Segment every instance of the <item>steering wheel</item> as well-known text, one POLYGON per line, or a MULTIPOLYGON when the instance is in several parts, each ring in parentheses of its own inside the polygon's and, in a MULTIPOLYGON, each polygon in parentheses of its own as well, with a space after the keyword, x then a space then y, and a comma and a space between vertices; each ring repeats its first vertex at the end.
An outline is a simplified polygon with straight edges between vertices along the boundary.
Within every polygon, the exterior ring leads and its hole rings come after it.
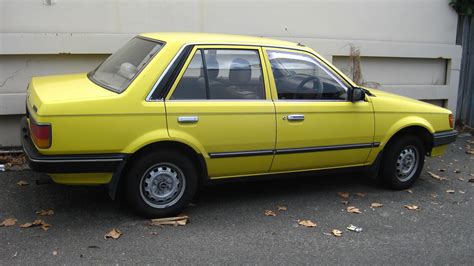
POLYGON ((302 93, 304 87, 308 82, 313 81, 313 87, 312 87, 314 91, 316 99, 321 99, 321 97, 323 93, 323 84, 319 78, 315 76, 309 76, 301 81, 299 85, 298 85, 296 89, 296 93, 294 95, 293 99, 296 99, 299 94, 302 93))

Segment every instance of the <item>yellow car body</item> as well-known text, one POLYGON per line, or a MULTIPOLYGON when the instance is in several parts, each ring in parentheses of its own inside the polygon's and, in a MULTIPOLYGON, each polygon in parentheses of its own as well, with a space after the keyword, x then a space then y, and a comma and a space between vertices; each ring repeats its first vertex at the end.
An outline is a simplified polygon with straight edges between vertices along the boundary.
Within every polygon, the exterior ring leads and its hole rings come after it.
POLYGON ((426 145, 426 152, 433 156, 442 154, 448 143, 454 141, 456 135, 450 120, 451 112, 444 108, 371 88, 363 88, 364 98, 359 101, 344 100, 302 101, 279 100, 275 79, 267 51, 299 53, 318 62, 347 88, 359 88, 349 78, 310 48, 297 44, 264 38, 230 35, 183 33, 148 33, 137 37, 162 42, 163 46, 134 78, 124 91, 119 93, 107 89, 92 80, 87 73, 69 75, 34 77, 29 84, 27 92, 27 109, 28 113, 23 132, 24 147, 33 169, 49 173, 54 181, 59 183, 92 185, 107 184, 115 187, 132 158, 150 149, 163 147, 172 148, 191 153, 201 177, 206 180, 225 179, 238 177, 372 166, 391 139, 402 132, 409 131, 420 136, 426 145), (172 95, 195 53, 206 49, 229 49, 248 50, 259 55, 261 62, 264 98, 255 100, 172 100, 172 95), (169 92, 158 99, 151 99, 154 90, 162 83, 184 50, 188 52, 187 57, 181 59, 182 65, 176 68, 176 79, 170 81, 169 92), (30 130, 32 121, 39 125, 50 125, 50 146, 39 145, 30 139, 30 130), (199 117, 198 123, 180 123, 180 118, 199 117), (290 123, 288 118, 293 115, 302 115, 305 120, 290 123))

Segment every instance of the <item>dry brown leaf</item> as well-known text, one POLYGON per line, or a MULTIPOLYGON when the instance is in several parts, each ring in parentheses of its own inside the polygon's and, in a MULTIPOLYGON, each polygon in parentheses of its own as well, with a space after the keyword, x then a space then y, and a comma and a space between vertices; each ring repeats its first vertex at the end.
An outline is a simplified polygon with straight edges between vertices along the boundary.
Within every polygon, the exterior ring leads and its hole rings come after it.
POLYGON ((374 208, 378 208, 383 206, 383 204, 375 202, 371 204, 371 207, 374 208))
POLYGON ((50 209, 48 210, 41 210, 36 212, 37 215, 44 216, 49 216, 54 214, 54 210, 50 209))
POLYGON ((287 207, 285 206, 277 206, 277 210, 280 211, 287 211, 287 207))
POLYGON ((474 149, 468 149, 470 150, 466 150, 466 154, 474 155, 474 149))
POLYGON ((298 220, 298 223, 299 225, 311 228, 313 228, 317 226, 318 225, 310 220, 298 220))
POLYGON ((419 210, 419 207, 416 205, 404 205, 404 207, 410 210, 414 211, 419 210))
POLYGON ((169 217, 163 218, 153 219, 150 221, 150 225, 165 225, 182 226, 186 225, 189 218, 187 215, 182 215, 174 217, 169 217))
POLYGON ((456 170, 455 168, 454 173, 461 173, 461 170, 457 169, 456 170))
POLYGON ((468 182, 473 183, 474 183, 474 178, 470 178, 468 181, 468 182))
POLYGON ((350 213, 361 214, 361 213, 360 209, 353 206, 349 206, 348 208, 347 206, 347 212, 350 213))
POLYGON ((12 218, 6 218, 6 219, 1 222, 3 223, 0 223, 0 227, 5 227, 14 226, 16 224, 17 220, 18 219, 12 218))
POLYGON ((451 189, 447 190, 446 189, 446 193, 451 194, 455 193, 455 190, 451 189))
POLYGON ((120 230, 113 228, 115 229, 113 229, 103 237, 106 239, 117 239, 121 237, 122 233, 120 230))
POLYGON ((332 235, 333 235, 337 237, 341 237, 342 235, 342 231, 341 231, 337 229, 334 229, 331 231, 332 235))
POLYGON ((341 197, 345 199, 349 198, 349 195, 351 195, 347 192, 338 192, 337 194, 341 197))
POLYGON ((464 178, 460 177, 459 176, 458 180, 463 181, 464 181, 464 178))
POLYGON ((276 213, 274 211, 270 210, 265 210, 264 213, 266 216, 274 216, 272 217, 276 216, 276 213))
POLYGON ((346 205, 350 202, 348 201, 344 200, 340 202, 343 204, 346 205))
POLYGON ((405 190, 405 191, 411 194, 413 193, 413 190, 409 189, 405 190))
POLYGON ((366 193, 359 193, 361 192, 355 194, 360 197, 365 197, 366 195, 366 193))
POLYGON ((32 222, 25 223, 20 225, 21 228, 27 228, 39 226, 45 231, 47 231, 51 226, 52 225, 48 224, 42 220, 40 219, 38 219, 32 222))
POLYGON ((438 169, 439 172, 445 172, 447 170, 445 169, 438 169))
POLYGON ((447 178, 439 176, 439 175, 433 173, 428 171, 427 173, 433 178, 439 180, 447 180, 447 178))
POLYGON ((29 183, 23 180, 20 181, 15 184, 18 184, 16 185, 20 187, 24 186, 28 186, 29 184, 29 183))

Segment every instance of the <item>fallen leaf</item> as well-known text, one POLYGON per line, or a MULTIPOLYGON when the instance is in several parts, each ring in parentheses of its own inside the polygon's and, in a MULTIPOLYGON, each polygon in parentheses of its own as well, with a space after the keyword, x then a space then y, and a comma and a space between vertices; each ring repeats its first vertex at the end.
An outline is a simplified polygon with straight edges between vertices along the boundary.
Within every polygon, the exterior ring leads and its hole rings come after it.
POLYGON ((458 180, 463 181, 464 181, 464 178, 460 177, 459 176, 458 180))
POLYGON ((466 150, 466 154, 469 154, 474 155, 474 149, 469 149, 471 150, 466 150))
POLYGON ((15 184, 20 187, 24 186, 28 186, 29 184, 29 183, 23 180, 20 181, 15 184))
POLYGON ((465 194, 465 191, 458 190, 460 191, 457 191, 461 194, 465 194))
POLYGON ((115 229, 113 229, 103 237, 106 239, 117 239, 121 237, 122 233, 120 230, 113 228, 115 229))
POLYGON ((408 189, 406 190, 405 191, 411 194, 414 192, 410 189, 408 189))
POLYGON ((344 200, 340 202, 343 204, 346 205, 350 202, 348 201, 346 201, 344 200))
POLYGON ((350 213, 361 214, 361 213, 360 209, 353 206, 349 206, 348 208, 347 206, 347 212, 350 213))
POLYGON ((383 204, 375 202, 371 204, 371 207, 374 208, 378 208, 383 206, 383 204))
POLYGON ((41 210, 36 212, 37 215, 44 216, 49 216, 54 214, 54 210, 50 209, 48 210, 41 210))
POLYGON ((466 142, 470 144, 474 144, 474 140, 467 140, 466 142))
POLYGON ((153 219, 151 220, 150 225, 165 225, 182 226, 186 225, 189 218, 187 215, 179 215, 181 216, 163 218, 153 219))
POLYGON ((455 168, 454 173, 461 173, 461 170, 457 169, 456 170, 455 168))
POLYGON ((298 223, 299 225, 311 228, 313 228, 317 226, 318 225, 310 220, 298 220, 298 223))
POLYGON ((468 182, 473 183, 474 183, 474 178, 472 178, 468 180, 468 182))
POLYGON ((276 216, 276 213, 274 211, 270 210, 265 210, 264 214, 267 216, 274 216, 272 217, 276 216))
POLYGON ((12 218, 6 218, 6 219, 1 222, 3 223, 0 223, 0 227, 7 227, 14 226, 16 224, 17 220, 18 219, 12 218))
POLYGON ((277 206, 278 211, 287 211, 287 207, 285 206, 277 206))
POLYGON ((439 176, 439 175, 433 173, 428 171, 427 173, 433 178, 439 180, 447 180, 447 178, 439 176))
POLYGON ((337 229, 333 229, 331 232, 334 236, 339 237, 343 236, 342 235, 342 231, 341 231, 337 229))
POLYGON ((452 194, 455 193, 455 190, 449 189, 450 190, 446 190, 446 193, 452 194))
POLYGON ((337 194, 341 197, 345 199, 349 198, 349 195, 351 195, 347 192, 338 192, 337 194))
POLYGON ((415 210, 419 210, 419 207, 416 205, 404 205, 404 207, 410 210, 417 211, 415 210))
POLYGON ((439 172, 445 172, 447 170, 445 169, 438 169, 439 172))
POLYGON ((355 194, 360 197, 365 197, 366 195, 366 193, 359 193, 361 192, 355 194))
POLYGON ((53 256, 57 256, 58 254, 58 252, 56 251, 54 251, 52 252, 53 256))
POLYGON ((22 228, 27 228, 39 226, 45 231, 47 231, 51 226, 52 225, 48 224, 42 220, 40 219, 38 219, 32 222, 25 223, 19 226, 22 228))
POLYGON ((158 234, 158 232, 150 232, 150 235, 157 236, 158 234))

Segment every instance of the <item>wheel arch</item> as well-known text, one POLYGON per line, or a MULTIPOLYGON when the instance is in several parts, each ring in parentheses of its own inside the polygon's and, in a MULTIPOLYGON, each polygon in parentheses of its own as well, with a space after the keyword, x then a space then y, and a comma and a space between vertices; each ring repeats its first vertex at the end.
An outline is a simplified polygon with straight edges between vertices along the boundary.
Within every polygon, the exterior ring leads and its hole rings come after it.
POLYGON ((401 136, 406 135, 414 135, 420 138, 420 139, 423 143, 426 153, 430 153, 433 147, 433 138, 432 133, 429 128, 424 125, 420 124, 411 124, 413 125, 408 125, 399 129, 392 134, 383 143, 385 143, 382 148, 389 147, 390 143, 397 139, 401 136))

